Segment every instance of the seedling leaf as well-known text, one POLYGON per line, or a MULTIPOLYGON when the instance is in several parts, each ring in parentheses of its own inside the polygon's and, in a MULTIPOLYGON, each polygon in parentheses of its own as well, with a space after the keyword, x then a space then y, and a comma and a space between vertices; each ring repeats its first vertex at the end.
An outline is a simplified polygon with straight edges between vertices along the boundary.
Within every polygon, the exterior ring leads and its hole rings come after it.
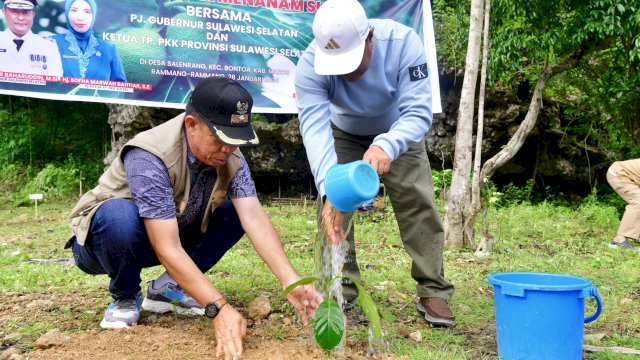
POLYGON ((343 276, 352 281, 356 286, 358 290, 358 296, 356 300, 361 306, 363 311, 369 320, 371 329, 373 335, 376 340, 380 340, 382 335, 381 330, 381 324, 380 317, 378 312, 377 307, 371 296, 367 293, 362 284, 358 281, 352 277, 348 276, 343 276))
POLYGON ((394 323, 396 318, 395 317, 395 316, 390 313, 380 310, 380 316, 389 323, 394 323))
POLYGON ((318 307, 314 320, 314 332, 317 343, 325 350, 329 351, 335 348, 340 342, 344 334, 345 329, 344 318, 341 308, 334 300, 326 299, 318 307))
POLYGON ((322 280, 316 277, 306 277, 288 286, 278 298, 276 299, 275 304, 277 304, 281 302, 295 287, 310 284, 316 281, 320 281, 322 280))

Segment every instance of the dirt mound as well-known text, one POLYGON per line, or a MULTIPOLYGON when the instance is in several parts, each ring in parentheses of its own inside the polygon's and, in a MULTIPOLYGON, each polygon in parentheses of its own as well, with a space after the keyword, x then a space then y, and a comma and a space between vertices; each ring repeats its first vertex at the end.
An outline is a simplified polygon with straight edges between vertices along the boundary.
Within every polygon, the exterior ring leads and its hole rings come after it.
MULTIPOLYGON (((177 359, 213 359, 215 354, 214 330, 206 319, 193 319, 186 321, 168 316, 161 316, 156 318, 147 319, 148 324, 139 325, 129 329, 121 330, 96 331, 89 333, 73 335, 69 341, 60 346, 28 353, 30 360, 68 360, 85 359, 108 360, 134 359, 140 360, 177 359)), ((305 334, 311 329, 304 330, 292 339, 288 335, 286 340, 274 340, 274 334, 267 333, 272 326, 263 323, 250 329, 244 343, 245 350, 242 360, 283 360, 366 359, 361 350, 355 349, 347 349, 341 354, 328 355, 315 344, 312 333, 305 334)), ((383 359, 404 359, 386 357, 383 359)))
MULTIPOLYGON (((215 354, 215 343, 212 339, 213 331, 204 331, 195 327, 188 329, 179 329, 161 328, 149 326, 137 326, 129 330, 115 331, 102 331, 95 333, 72 336, 71 340, 59 347, 35 351, 29 354, 31 359, 56 359, 60 360, 91 359, 107 360, 124 359, 154 360, 161 359, 213 359, 215 354)), ((305 341, 298 342, 265 340, 248 335, 245 345, 245 353, 242 359, 330 359, 316 345, 305 341)))

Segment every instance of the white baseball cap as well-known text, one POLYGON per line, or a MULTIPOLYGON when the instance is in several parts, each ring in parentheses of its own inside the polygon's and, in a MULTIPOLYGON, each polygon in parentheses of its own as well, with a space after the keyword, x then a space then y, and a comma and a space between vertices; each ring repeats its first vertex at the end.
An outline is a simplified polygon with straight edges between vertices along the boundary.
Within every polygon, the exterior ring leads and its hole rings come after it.
POLYGON ((313 24, 313 32, 316 42, 314 65, 315 72, 320 75, 341 75, 350 73, 357 69, 363 58, 365 42, 370 28, 364 9, 357 0, 328 0, 320 6, 315 16, 313 24))

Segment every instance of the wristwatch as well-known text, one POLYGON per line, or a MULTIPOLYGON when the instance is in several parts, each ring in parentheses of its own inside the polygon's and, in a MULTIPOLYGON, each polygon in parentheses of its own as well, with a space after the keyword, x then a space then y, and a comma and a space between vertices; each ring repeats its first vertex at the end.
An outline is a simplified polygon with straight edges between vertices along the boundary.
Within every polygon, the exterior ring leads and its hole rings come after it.
POLYGON ((223 306, 225 306, 227 303, 226 299, 222 298, 221 298, 206 305, 205 309, 204 310, 204 314, 212 319, 216 317, 223 306))

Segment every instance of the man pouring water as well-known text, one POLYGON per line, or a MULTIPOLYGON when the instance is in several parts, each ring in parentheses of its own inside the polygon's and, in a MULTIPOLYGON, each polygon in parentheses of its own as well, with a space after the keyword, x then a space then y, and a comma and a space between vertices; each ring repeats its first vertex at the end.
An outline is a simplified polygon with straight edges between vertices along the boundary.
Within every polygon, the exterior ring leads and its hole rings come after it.
MULTIPOLYGON (((350 246, 343 272, 360 280, 360 275, 355 255, 354 228, 348 226, 351 214, 337 210, 325 194, 325 176, 333 165, 363 160, 373 166, 388 192, 405 248, 413 260, 411 275, 417 283, 418 310, 428 323, 434 326, 449 327, 455 325, 455 318, 448 304, 455 288, 444 277, 443 260, 444 232, 435 203, 430 167, 423 139, 432 123, 430 75, 427 70, 427 57, 421 40, 413 30, 392 20, 368 19, 361 5, 355 0, 327 0, 316 13, 313 25, 314 40, 306 50, 297 65, 295 81, 301 132, 321 203, 321 225, 330 243, 340 243, 346 239, 350 246)), ((357 296, 355 285, 347 283, 343 288, 346 308, 357 296)))

